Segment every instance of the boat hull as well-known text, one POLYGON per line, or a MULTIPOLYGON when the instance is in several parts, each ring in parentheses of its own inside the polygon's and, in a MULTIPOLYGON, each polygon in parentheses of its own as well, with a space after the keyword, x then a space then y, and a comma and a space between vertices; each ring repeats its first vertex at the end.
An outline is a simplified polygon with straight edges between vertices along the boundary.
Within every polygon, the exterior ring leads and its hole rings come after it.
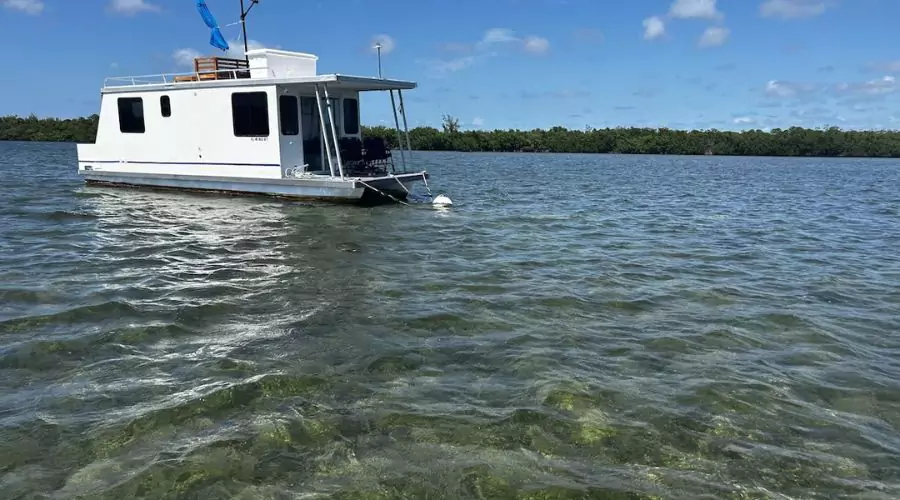
POLYGON ((399 174, 380 177, 364 177, 339 179, 328 176, 312 175, 299 178, 274 179, 256 178, 243 178, 121 172, 80 170, 80 174, 87 185, 133 188, 144 188, 250 196, 265 196, 290 199, 313 200, 324 200, 367 204, 393 202, 392 197, 404 201, 413 184, 426 181, 429 177, 427 172, 399 174))

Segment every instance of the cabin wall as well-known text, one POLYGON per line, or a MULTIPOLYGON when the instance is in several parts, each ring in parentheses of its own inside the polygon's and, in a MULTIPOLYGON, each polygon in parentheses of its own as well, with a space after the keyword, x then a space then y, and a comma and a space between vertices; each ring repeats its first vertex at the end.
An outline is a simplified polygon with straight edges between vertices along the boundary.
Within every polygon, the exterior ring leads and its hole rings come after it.
POLYGON ((179 88, 146 92, 126 91, 102 94, 98 132, 95 145, 78 145, 79 170, 88 165, 94 170, 145 173, 265 178, 282 178, 279 144, 279 127, 275 85, 234 88, 179 88), (268 136, 236 137, 233 124, 232 105, 232 93, 265 92, 268 112, 268 136), (119 98, 142 98, 144 133, 123 132, 120 127, 119 98), (163 116, 162 96, 167 96, 171 113, 169 117, 163 116))

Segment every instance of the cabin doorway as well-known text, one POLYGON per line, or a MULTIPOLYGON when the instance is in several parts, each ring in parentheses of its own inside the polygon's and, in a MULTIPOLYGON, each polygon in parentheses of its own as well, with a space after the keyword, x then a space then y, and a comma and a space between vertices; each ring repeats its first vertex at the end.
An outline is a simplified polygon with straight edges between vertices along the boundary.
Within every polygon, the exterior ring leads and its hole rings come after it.
POLYGON ((299 96, 285 92, 278 96, 279 121, 280 125, 280 147, 282 171, 285 173, 291 169, 302 166, 304 162, 302 142, 300 131, 299 96))
POLYGON ((309 97, 305 96, 300 98, 301 127, 302 135, 303 155, 309 171, 324 173, 328 170, 327 163, 324 162, 321 128, 315 97, 309 97))
POLYGON ((334 167, 334 174, 338 175, 337 158, 337 145, 332 134, 331 115, 333 113, 336 125, 335 130, 338 137, 342 137, 340 114, 340 98, 322 99, 321 114, 315 96, 302 96, 300 102, 304 160, 309 165, 308 170, 330 175, 332 174, 327 155, 330 151, 332 157, 331 163, 334 167), (323 138, 322 118, 324 116, 324 124, 325 134, 323 138), (329 113, 329 102, 331 106, 331 113, 329 113))

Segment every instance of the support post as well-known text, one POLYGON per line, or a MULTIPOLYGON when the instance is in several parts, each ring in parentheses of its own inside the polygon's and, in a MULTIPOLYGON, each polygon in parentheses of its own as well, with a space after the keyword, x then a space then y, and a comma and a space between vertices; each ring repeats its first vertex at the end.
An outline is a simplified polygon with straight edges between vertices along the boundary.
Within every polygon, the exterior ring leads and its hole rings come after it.
POLYGON ((405 111, 405 107, 402 94, 402 90, 398 89, 398 93, 401 112, 402 117, 403 121, 404 130, 406 141, 407 151, 410 157, 410 160, 412 160, 411 148, 408 128, 407 119, 405 111))
POLYGON ((407 169, 404 150, 403 147, 402 140, 397 112, 394 95, 394 91, 390 89, 390 94, 395 125, 395 129, 397 134, 398 146, 400 151, 403 168, 403 172, 406 173, 407 169))
POLYGON ((345 179, 342 166, 342 160, 340 152, 340 147, 336 130, 335 120, 333 111, 333 107, 328 93, 327 84, 323 84, 324 94, 328 111, 329 118, 336 156, 341 180, 345 179))
POLYGON ((325 144, 325 151, 330 171, 331 177, 335 174, 331 156, 331 152, 326 129, 319 88, 319 84, 315 84, 315 92, 317 103, 318 112, 320 119, 322 138, 325 144))

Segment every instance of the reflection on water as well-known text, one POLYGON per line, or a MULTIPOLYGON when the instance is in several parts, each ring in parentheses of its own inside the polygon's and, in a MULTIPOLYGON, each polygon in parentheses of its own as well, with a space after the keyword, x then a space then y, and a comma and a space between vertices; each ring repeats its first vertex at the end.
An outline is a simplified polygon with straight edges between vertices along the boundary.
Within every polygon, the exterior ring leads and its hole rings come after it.
POLYGON ((317 495, 338 498, 824 498, 848 495, 895 499, 900 456, 897 342, 900 270, 895 167, 882 161, 527 155, 421 154, 436 192, 450 193, 456 205, 449 211, 393 206, 365 208, 82 186, 74 176, 70 145, 0 145, 0 415, 0 490, 8 498, 289 498, 317 495))

